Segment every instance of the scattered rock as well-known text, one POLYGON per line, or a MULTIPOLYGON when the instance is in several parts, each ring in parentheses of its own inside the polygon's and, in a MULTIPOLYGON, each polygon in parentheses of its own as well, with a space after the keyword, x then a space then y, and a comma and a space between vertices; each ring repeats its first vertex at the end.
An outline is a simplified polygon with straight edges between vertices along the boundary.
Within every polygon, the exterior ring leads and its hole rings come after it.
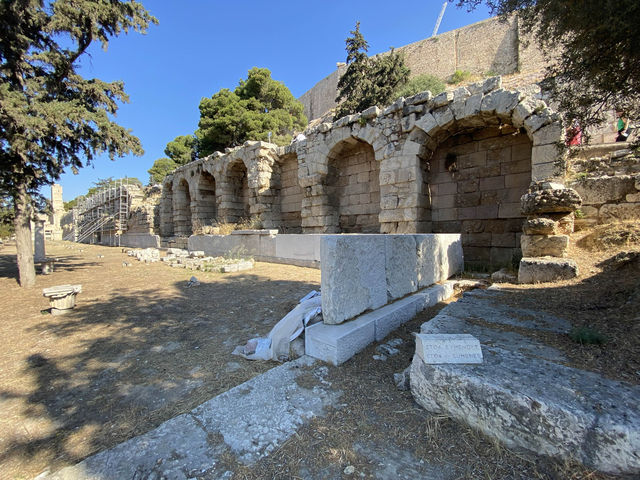
POLYGON ((382 354, 380 355, 374 355, 371 357, 375 360, 380 361, 386 361, 387 359, 388 358, 384 355, 382 354))
POLYGON ((388 344, 382 344, 378 346, 375 349, 378 354, 385 356, 385 355, 388 357, 393 356, 399 353, 399 350, 388 344))
POLYGON ((574 278, 578 275, 578 268, 576 262, 570 259, 556 258, 551 257, 531 258, 523 257, 520 262, 518 277, 518 282, 522 284, 552 282, 574 278))
POLYGON ((491 275, 491 280, 496 283, 517 283, 517 276, 510 272, 507 268, 503 268, 495 272, 491 275))
POLYGON ((352 475, 355 471, 355 467, 351 465, 348 465, 344 470, 344 474, 347 475, 352 475))
POLYGON ((398 390, 404 391, 408 391, 410 388, 410 375, 411 365, 402 371, 398 373, 394 373, 394 382, 398 390))

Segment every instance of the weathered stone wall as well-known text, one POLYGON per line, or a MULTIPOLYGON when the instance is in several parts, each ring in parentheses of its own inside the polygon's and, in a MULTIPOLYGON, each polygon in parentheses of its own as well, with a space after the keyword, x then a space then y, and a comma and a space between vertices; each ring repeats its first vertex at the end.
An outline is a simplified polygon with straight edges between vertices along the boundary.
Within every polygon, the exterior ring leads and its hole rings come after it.
POLYGON ((242 146, 182 166, 165 179, 161 209, 163 235, 188 236, 194 229, 194 222, 236 222, 243 212, 265 228, 293 225, 304 233, 428 233, 432 232, 463 233, 467 258, 479 263, 508 264, 516 251, 521 219, 517 201, 531 180, 563 179, 565 164, 564 151, 556 146, 564 141, 564 129, 557 117, 541 99, 540 91, 535 87, 512 91, 502 89, 500 76, 435 96, 426 91, 408 99, 400 99, 383 111, 377 107, 308 129, 305 138, 285 147, 259 142, 247 142, 242 146), (452 172, 444 165, 450 155, 456 155, 458 172, 452 172), (297 185, 293 181, 293 172, 297 170, 297 185), (213 197, 217 216, 213 218, 213 197))
POLYGON ((278 229, 284 233, 302 233, 301 218, 301 205, 304 194, 298 182, 298 164, 296 155, 289 155, 283 157, 280 167, 280 181, 279 204, 281 217, 278 229))
POLYGON ((605 146, 587 147, 575 150, 569 158, 569 172, 567 185, 576 190, 582 198, 582 205, 577 213, 575 223, 578 228, 615 221, 634 220, 640 219, 640 157, 629 150, 624 143, 618 143, 605 146))
MULTIPOLYGON (((406 64, 411 70, 411 76, 426 74, 433 75, 443 80, 448 80, 456 70, 467 71, 473 74, 484 75, 504 75, 542 71, 548 63, 542 52, 533 41, 527 45, 515 17, 503 22, 496 18, 491 18, 486 20, 410 44, 396 49, 405 54, 406 64)), ((325 113, 336 106, 337 83, 344 70, 343 66, 319 82, 299 98, 305 108, 305 113, 309 119, 319 118, 325 113)))
POLYGON ((520 197, 525 194, 531 181, 531 142, 527 136, 510 127, 501 129, 493 127, 477 131, 471 134, 462 134, 452 137, 438 147, 430 164, 431 168, 429 177, 432 199, 431 213, 434 232, 461 232, 467 264, 509 265, 519 250, 523 218, 520 212, 520 197))
POLYGON ((337 218, 337 230, 344 233, 358 233, 379 232, 380 193, 379 176, 379 165, 374 156, 373 148, 369 144, 359 141, 345 141, 335 147, 329 158, 327 181, 329 201, 335 210, 337 218))

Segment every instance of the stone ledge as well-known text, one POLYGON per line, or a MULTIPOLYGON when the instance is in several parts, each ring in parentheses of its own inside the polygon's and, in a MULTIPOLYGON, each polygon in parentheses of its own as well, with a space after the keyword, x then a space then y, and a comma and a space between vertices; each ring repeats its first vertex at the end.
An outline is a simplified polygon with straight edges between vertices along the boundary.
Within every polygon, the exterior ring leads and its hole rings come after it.
POLYGON ((340 365, 365 348, 374 341, 380 341, 397 328, 411 319, 418 313, 453 295, 455 281, 449 281, 429 287, 422 291, 373 311, 364 314, 351 321, 336 325, 331 325, 319 323, 307 328, 305 332, 305 351, 307 355, 334 365, 340 365))
POLYGON ((552 282, 574 278, 579 275, 577 264, 573 260, 565 258, 547 257, 523 257, 520 262, 518 273, 518 282, 524 284, 543 283, 552 282))

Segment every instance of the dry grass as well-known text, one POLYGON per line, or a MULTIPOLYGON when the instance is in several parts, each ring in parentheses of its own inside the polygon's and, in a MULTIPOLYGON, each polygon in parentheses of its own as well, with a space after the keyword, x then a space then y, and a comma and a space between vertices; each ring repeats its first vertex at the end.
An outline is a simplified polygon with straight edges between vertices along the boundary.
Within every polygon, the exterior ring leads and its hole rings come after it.
POLYGON ((640 246, 640 223, 636 221, 628 221, 599 225, 586 231, 584 236, 578 240, 577 245, 582 249, 595 252, 605 253, 612 248, 634 248, 640 246))
POLYGON ((273 367, 272 362, 248 362, 230 355, 234 347, 255 336, 264 335, 310 290, 319 288, 320 271, 284 265, 257 263, 252 271, 227 274, 198 272, 199 287, 186 288, 193 272, 160 264, 145 264, 134 260, 130 267, 123 268, 122 261, 132 261, 121 249, 62 243, 46 245, 48 255, 60 258, 53 276, 38 275, 36 289, 20 289, 15 280, 15 250, 11 245, 0 250, 0 286, 5 294, 0 299, 3 320, 0 324, 0 337, 7 339, 0 355, 0 479, 31 479, 47 467, 54 471, 144 432, 273 367), (53 317, 45 313, 49 302, 41 295, 42 288, 67 283, 82 284, 83 291, 78 297, 76 310, 64 316, 53 317))

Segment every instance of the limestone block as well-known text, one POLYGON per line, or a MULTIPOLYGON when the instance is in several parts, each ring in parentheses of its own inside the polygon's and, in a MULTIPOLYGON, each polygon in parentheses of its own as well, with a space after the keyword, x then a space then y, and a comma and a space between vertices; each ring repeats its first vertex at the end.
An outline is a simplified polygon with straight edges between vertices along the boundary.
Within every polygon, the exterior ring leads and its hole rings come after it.
POLYGON ((392 104, 386 108, 384 109, 383 114, 385 116, 393 114, 399 111, 404 107, 405 101, 404 97, 400 97, 392 104))
POLYGON ((551 219, 547 218, 540 217, 536 218, 529 219, 524 222, 523 229, 524 233, 528 235, 552 235, 557 233, 557 223, 551 219))
POLYGON ((557 121, 541 128, 533 134, 533 146, 542 145, 554 144, 556 143, 565 141, 565 129, 561 121, 557 121))
POLYGON ((438 123, 434 117, 431 113, 427 113, 420 118, 420 119, 416 121, 416 126, 421 129, 426 133, 430 132, 437 128, 438 128, 438 123))
POLYGON ((416 239, 410 235, 385 235, 385 265, 388 300, 400 298, 410 293, 415 292, 418 288, 418 259, 416 247, 416 239))
POLYGON ((512 351, 489 349, 489 353, 485 353, 485 363, 481 366, 427 365, 418 355, 414 356, 410 372, 411 391, 417 403, 430 412, 454 418, 482 431, 512 448, 524 448, 536 453, 584 463, 588 466, 605 472, 637 474, 640 470, 640 462, 637 454, 640 447, 637 432, 640 419, 636 407, 639 387, 605 379, 598 375, 512 351))
POLYGON ((373 106, 366 109, 362 112, 361 113, 361 118, 366 119, 372 119, 378 117, 383 112, 377 106, 373 106))
POLYGON ((550 213, 545 215, 544 218, 550 219, 556 223, 557 227, 557 233, 562 234, 570 234, 574 232, 575 214, 572 212, 567 214, 565 213, 550 213))
POLYGON ((446 129, 452 124, 454 120, 454 116, 451 108, 447 107, 442 108, 434 111, 432 113, 439 127, 446 129))
POLYGON ((415 317, 418 312, 418 307, 423 304, 422 299, 413 295, 397 301, 366 315, 375 318, 375 340, 379 342, 402 325, 415 317))
POLYGON ((634 185, 635 181, 634 177, 627 175, 619 176, 608 176, 592 178, 586 178, 572 183, 572 186, 581 197, 584 204, 589 205, 599 205, 612 202, 618 202, 624 199, 629 194, 634 194, 636 190, 634 185))
POLYGON ((445 91, 435 96, 432 101, 430 106, 434 109, 447 105, 454 99, 453 92, 445 91))
POLYGON ((322 306, 324 322, 328 324, 338 324, 367 310, 377 308, 387 303, 387 290, 385 268, 385 236, 373 235, 343 236, 326 235, 321 239, 321 270, 322 306))
POLYGON ((523 284, 542 283, 552 282, 574 278, 578 275, 578 268, 576 263, 572 259, 547 257, 543 258, 537 258, 523 257, 520 262, 518 274, 518 282, 523 284))
POLYGON ((463 270, 464 262, 461 238, 460 234, 415 234, 417 252, 418 288, 422 288, 447 279, 459 272, 463 270))
POLYGON ((506 120, 510 118, 513 110, 523 98, 523 94, 521 92, 505 91, 496 90, 493 94, 494 95, 495 111, 499 117, 506 120))
POLYGON ((502 86, 502 80, 501 76, 496 76, 485 79, 482 85, 482 93, 485 94, 501 88, 502 86))
POLYGON ((544 126, 550 123, 555 120, 552 111, 548 108, 544 108, 541 110, 537 108, 535 113, 534 113, 524 120, 524 126, 528 133, 531 135, 537 131, 544 126))
POLYGON ((309 327, 305 331, 305 354, 337 366, 343 363, 375 340, 375 326, 376 317, 367 313, 354 320, 338 325, 330 325, 323 323, 318 323, 309 327))
POLYGON ((408 105, 417 105, 426 103, 433 99, 433 94, 429 91, 425 91, 414 95, 406 99, 405 102, 408 105))
POLYGON ((533 184, 526 194, 521 197, 521 210, 524 215, 561 212, 571 212, 576 210, 581 204, 581 198, 575 190, 568 188, 538 189, 540 182, 533 184))
MULTIPOLYGON (((478 115, 480 112, 483 97, 482 94, 475 94, 468 98, 465 102, 465 106, 464 113, 462 117, 472 117, 478 115)), ((455 117, 459 120, 461 118, 455 117)))
POLYGON ((625 203, 623 204, 607 204, 602 206, 599 211, 599 215, 602 220, 632 220, 640 218, 640 203, 625 203))
POLYGON ((625 197, 626 202, 632 203, 636 203, 640 202, 640 192, 636 193, 627 194, 625 197))
POLYGON ((569 238, 567 235, 533 235, 523 234, 521 237, 521 247, 523 256, 528 257, 541 257, 545 256, 560 257, 566 256, 566 250, 568 246, 569 238))

